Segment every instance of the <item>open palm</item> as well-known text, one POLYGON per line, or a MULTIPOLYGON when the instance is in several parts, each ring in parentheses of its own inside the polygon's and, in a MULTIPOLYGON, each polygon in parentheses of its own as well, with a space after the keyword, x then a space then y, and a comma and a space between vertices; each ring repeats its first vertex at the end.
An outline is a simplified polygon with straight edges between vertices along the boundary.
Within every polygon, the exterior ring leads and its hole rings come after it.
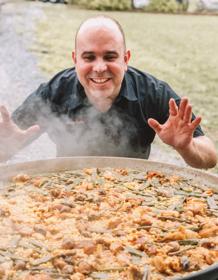
POLYGON ((150 126, 157 134, 163 142, 177 149, 181 149, 188 146, 192 139, 194 131, 201 121, 201 117, 197 117, 191 122, 192 112, 192 108, 188 101, 185 97, 181 99, 180 106, 177 106, 174 99, 170 99, 169 104, 169 118, 164 124, 160 124, 159 122, 154 119, 150 118, 148 122, 150 126))
POLYGON ((16 152, 18 150, 25 145, 26 142, 39 132, 40 129, 38 125, 31 126, 31 127, 26 130, 21 130, 13 121, 8 111, 5 106, 0 106, 1 119, 0 120, 0 153, 1 155, 6 154, 12 154, 16 152))

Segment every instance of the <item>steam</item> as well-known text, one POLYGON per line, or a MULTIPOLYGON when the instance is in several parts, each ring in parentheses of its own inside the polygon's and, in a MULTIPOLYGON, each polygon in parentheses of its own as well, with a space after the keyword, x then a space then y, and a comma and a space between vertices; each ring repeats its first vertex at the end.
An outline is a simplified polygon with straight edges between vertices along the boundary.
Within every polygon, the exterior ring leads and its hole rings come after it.
POLYGON ((47 132, 51 140, 56 144, 57 152, 57 156, 116 156, 133 156, 138 152, 136 148, 138 146, 135 142, 137 131, 137 127, 132 118, 127 115, 119 108, 115 108, 113 104, 107 112, 103 113, 99 112, 92 106, 86 106, 73 115, 68 112, 68 115, 64 114, 57 115, 53 113, 48 113, 48 109, 44 103, 44 107, 40 104, 41 116, 42 116, 39 121, 40 126, 47 132))

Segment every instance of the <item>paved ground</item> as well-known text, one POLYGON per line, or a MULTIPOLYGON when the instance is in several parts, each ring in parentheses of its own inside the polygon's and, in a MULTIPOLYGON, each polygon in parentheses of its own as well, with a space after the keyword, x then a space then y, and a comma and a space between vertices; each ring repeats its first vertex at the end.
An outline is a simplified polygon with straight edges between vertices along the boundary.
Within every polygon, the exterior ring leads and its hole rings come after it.
MULTIPOLYGON (((1 63, 0 72, 0 103, 6 105, 11 112, 25 99, 28 94, 38 87, 41 82, 45 81, 45 79, 37 66, 37 58, 28 50, 31 45, 34 44, 34 31, 36 20, 45 16, 43 12, 43 3, 38 1, 10 0, 0 0, 0 59, 1 63)), ((9 163, 14 162, 43 159, 55 157, 55 148, 53 144, 46 135, 42 135, 39 139, 23 150, 12 159, 9 163)), ((179 165, 184 165, 183 161, 179 158, 177 154, 172 152, 172 149, 168 149, 156 142, 153 147, 150 159, 152 160, 178 164, 179 165)))
MULTIPOLYGON (((37 62, 36 58, 28 49, 33 42, 34 38, 34 23, 38 18, 44 16, 41 7, 42 3, 36 2, 28 2, 4 0, 4 4, 1 6, 0 15, 0 59, 1 63, 0 72, 0 102, 6 105, 11 112, 43 81, 45 80, 37 66, 37 62), (31 4, 31 8, 29 8, 29 4, 31 4)), ((10 162, 14 162, 32 160, 43 158, 55 157, 55 148, 53 144, 46 135, 42 135, 39 139, 23 150, 13 158, 10 162)))

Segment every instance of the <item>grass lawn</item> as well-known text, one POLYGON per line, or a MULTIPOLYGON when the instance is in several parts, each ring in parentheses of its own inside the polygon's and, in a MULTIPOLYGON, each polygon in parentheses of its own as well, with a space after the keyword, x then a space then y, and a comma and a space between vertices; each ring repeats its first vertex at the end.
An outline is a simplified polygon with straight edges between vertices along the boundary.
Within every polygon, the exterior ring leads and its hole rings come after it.
MULTIPOLYGON (((124 29, 127 39, 127 47, 131 50, 132 54, 130 64, 152 74, 158 78, 167 81, 179 95, 189 97, 193 106, 195 114, 202 116, 202 128, 215 143, 218 149, 218 111, 216 107, 218 106, 218 38, 217 34, 218 28, 218 16, 209 16, 149 14, 134 12, 104 12, 107 14, 119 20, 124 29)), ((50 77, 59 70, 72 66, 71 53, 74 43, 74 36, 80 22, 84 19, 92 15, 99 14, 99 12, 83 10, 73 6, 45 4, 46 18, 38 23, 37 41, 32 50, 36 52, 39 57, 40 68, 50 77)))

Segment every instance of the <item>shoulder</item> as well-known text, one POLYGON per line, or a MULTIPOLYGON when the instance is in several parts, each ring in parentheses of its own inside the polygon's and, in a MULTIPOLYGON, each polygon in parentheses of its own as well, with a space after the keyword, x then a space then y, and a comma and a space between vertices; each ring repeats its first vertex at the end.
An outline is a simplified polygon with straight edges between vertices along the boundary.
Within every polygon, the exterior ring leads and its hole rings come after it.
POLYGON ((126 74, 126 80, 127 88, 133 88, 135 92, 136 98, 142 109, 142 110, 147 117, 151 117, 156 119, 162 122, 165 120, 168 115, 169 109, 169 100, 173 97, 178 105, 180 101, 180 97, 176 93, 170 86, 169 84, 164 81, 159 79, 148 73, 137 69, 132 67, 128 67, 128 70, 126 74))
POLYGON ((47 83, 47 87, 55 93, 61 90, 66 90, 70 85, 71 87, 78 82, 76 72, 74 67, 72 68, 66 69, 58 73, 47 83))
POLYGON ((73 68, 69 68, 61 71, 56 74, 51 80, 46 83, 41 84, 37 90, 36 89, 35 94, 41 97, 42 99, 57 102, 61 99, 71 94, 74 92, 78 85, 78 81, 76 73, 74 66, 73 68))
POLYGON ((48 82, 51 83, 59 83, 72 81, 76 78, 76 74, 75 67, 70 68, 66 69, 65 69, 61 71, 54 75, 52 79, 48 82))
POLYGON ((51 111, 57 113, 64 112, 65 108, 65 103, 69 101, 72 95, 75 91, 74 87, 77 88, 77 80, 75 70, 74 68, 70 68, 62 71, 56 74, 51 80, 46 83, 41 84, 34 92, 27 97, 21 105, 17 108, 12 117, 15 122, 21 126, 26 127, 38 122, 40 116, 40 120, 46 120, 51 111))
POLYGON ((148 85, 152 85, 153 87, 157 89, 162 81, 158 79, 152 75, 144 71, 142 71, 133 67, 129 66, 127 71, 126 73, 127 79, 133 79, 137 82, 141 82, 148 85))
POLYGON ((176 98, 178 97, 174 90, 164 81, 159 79, 148 73, 129 66, 127 71, 125 77, 127 84, 131 84, 134 85, 135 90, 138 91, 139 96, 144 97, 144 98, 153 100, 165 98, 172 98, 170 97, 176 98))

